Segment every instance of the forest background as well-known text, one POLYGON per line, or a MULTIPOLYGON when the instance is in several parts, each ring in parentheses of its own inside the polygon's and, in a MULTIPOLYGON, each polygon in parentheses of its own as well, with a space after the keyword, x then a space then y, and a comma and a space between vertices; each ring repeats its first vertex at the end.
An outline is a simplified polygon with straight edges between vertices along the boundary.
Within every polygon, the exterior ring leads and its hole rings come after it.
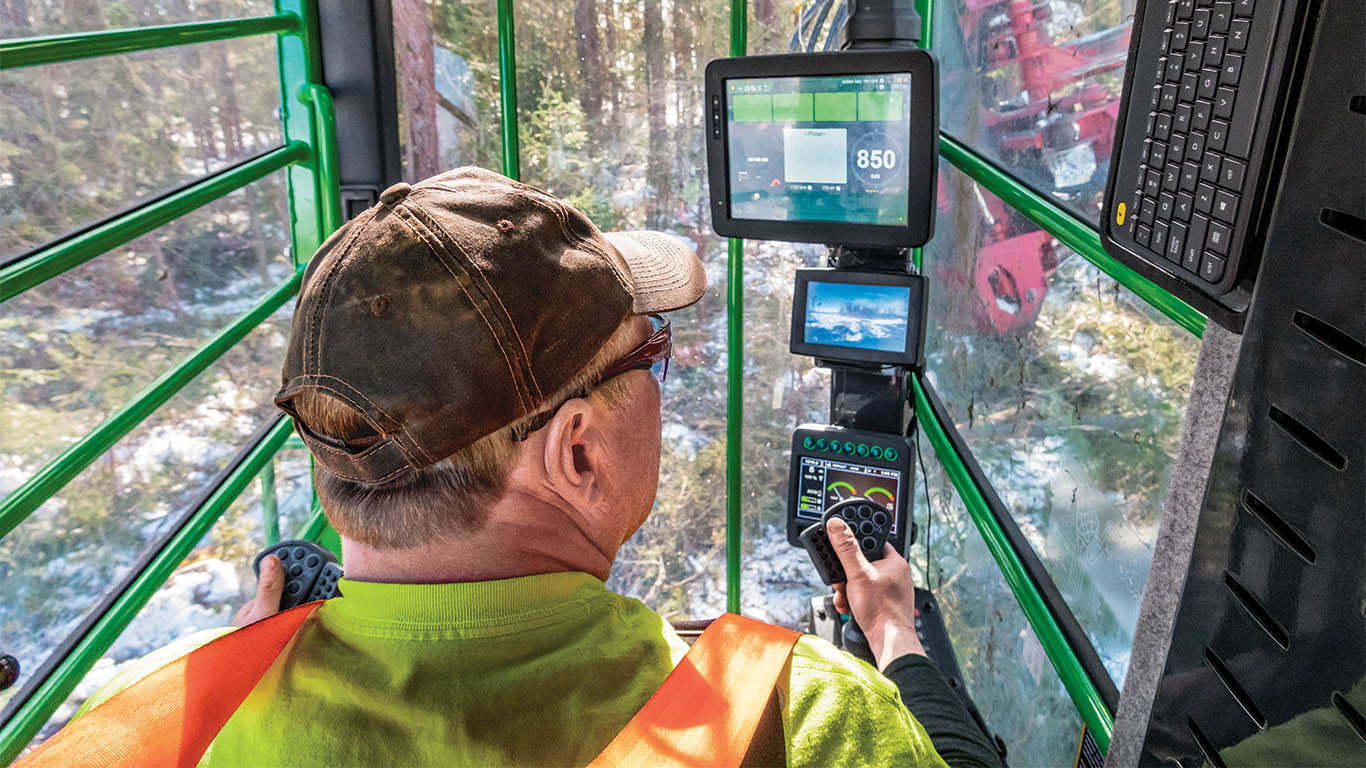
MULTIPOLYGON (((939 235, 923 256, 931 281, 930 376, 956 423, 1115 677, 1121 682, 1199 342, 1067 250, 947 165, 941 165, 939 235), (978 268, 1004 236, 1027 236, 1050 266, 1036 310, 1005 331, 990 323, 978 268)), ((702 255, 712 288, 700 304, 675 318, 675 359, 665 391, 665 457, 655 513, 622 554, 610 585, 675 619, 713 615, 725 607, 725 492, 726 246, 710 232, 701 126, 701 68, 729 51, 729 3, 700 0, 519 0, 515 3, 521 175, 584 209, 602 228, 655 228, 677 233, 702 255)), ((290 274, 288 204, 278 173, 0 305, 0 495, 9 492, 290 274)), ((281 143, 273 40, 245 39, 0 73, 0 264, 109 214, 281 143)), ((270 413, 290 309, 286 306, 0 542, 0 651, 18 654, 30 672, 61 642, 168 522, 191 502, 270 413)), ((744 257, 743 607, 749 614, 794 624, 820 586, 804 555, 784 541, 788 447, 794 425, 826 420, 829 376, 786 350, 793 271, 825 261, 822 247, 750 242, 744 257)), ((971 689, 991 724, 1024 762, 1072 754, 1080 721, 928 445, 913 503, 925 537, 910 558, 918 582, 936 588, 971 689)), ((405 175, 411 181, 463 163, 501 170, 496 8, 494 0, 393 0, 405 175)), ((48 731, 124 663, 184 632, 221 623, 253 585, 249 564, 271 519, 289 536, 310 512, 306 454, 292 445, 211 532, 81 685, 48 731)), ((1002 150, 990 127, 1021 89, 1017 71, 989 55, 1005 5, 977 14, 961 2, 937 2, 936 45, 945 75, 945 124, 1050 194, 1060 160, 1002 150)), ((266 0, 0 0, 0 38, 270 13, 266 0)), ((1056 46, 1124 24, 1131 1, 1037 2, 1043 31, 1056 46)), ((807 5, 761 0, 750 4, 750 53, 787 51, 807 5)), ((1066 204, 1094 219, 1095 185, 1067 193, 1066 204)), ((1118 93, 1114 70, 1089 78, 1118 93)), ((817 36, 828 34, 840 6, 833 5, 817 36)))

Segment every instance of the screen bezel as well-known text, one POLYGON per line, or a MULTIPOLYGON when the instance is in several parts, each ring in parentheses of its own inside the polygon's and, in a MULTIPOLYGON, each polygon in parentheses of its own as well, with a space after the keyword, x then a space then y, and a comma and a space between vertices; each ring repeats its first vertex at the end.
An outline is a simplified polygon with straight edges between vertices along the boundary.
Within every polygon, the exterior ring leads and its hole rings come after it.
POLYGON ((928 242, 933 233, 937 184, 938 106, 937 68, 933 56, 921 49, 773 55, 721 59, 710 62, 706 71, 706 97, 710 119, 707 130, 708 162, 713 229, 721 236, 743 238, 835 244, 857 247, 916 247, 928 242), (911 74, 907 188, 908 207, 905 226, 825 221, 776 221, 732 218, 729 184, 729 137, 724 85, 727 80, 760 78, 895 74, 911 74))
POLYGON ((789 350, 794 354, 808 355, 824 360, 858 363, 901 366, 917 371, 923 368, 924 333, 926 318, 925 284, 922 276, 904 273, 861 271, 838 269, 800 269, 795 275, 789 350), (835 345, 812 344, 804 341, 806 324, 808 291, 810 282, 839 283, 899 287, 909 288, 908 316, 905 349, 899 353, 883 350, 871 350, 835 345))

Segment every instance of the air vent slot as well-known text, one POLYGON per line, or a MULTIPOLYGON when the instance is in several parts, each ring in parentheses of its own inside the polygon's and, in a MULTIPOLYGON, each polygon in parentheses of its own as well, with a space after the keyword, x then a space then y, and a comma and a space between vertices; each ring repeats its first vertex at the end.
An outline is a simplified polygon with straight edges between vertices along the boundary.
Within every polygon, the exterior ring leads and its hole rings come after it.
POLYGON ((1324 207, 1321 211, 1320 219, 1321 223, 1343 234, 1366 243, 1366 219, 1357 216, 1346 212, 1324 207))
POLYGON ((1250 514, 1260 520, 1277 540, 1296 554, 1307 563, 1313 565, 1316 559, 1316 552, 1306 539, 1289 523, 1272 509, 1267 503, 1247 489, 1244 488, 1241 499, 1243 508, 1250 514))
POLYGON ((1273 617, 1265 606, 1239 582, 1231 571, 1227 570, 1223 573, 1225 585, 1235 598, 1253 619, 1282 650, 1289 650, 1289 638, 1287 630, 1273 617))
POLYGON ((1205 660, 1235 700, 1259 729, 1265 730, 1267 725, 1266 717, 1224 662, 1212 649, 1206 647, 1204 655, 1205 660))
POLYGON ((1339 471, 1345 470, 1346 458, 1327 441, 1306 425, 1273 405, 1269 409, 1269 416, 1272 421, 1303 447, 1321 460, 1339 471))
POLYGON ((1366 345, 1334 326, 1318 318, 1303 311, 1296 311, 1292 317, 1292 324, 1320 343, 1337 353, 1361 365, 1366 365, 1366 345))
POLYGON ((1188 717, 1187 721, 1188 729, 1207 763, 1217 768, 1227 768, 1226 763, 1222 760, 1217 751, 1203 732, 1196 724, 1193 719, 1188 717))
POLYGON ((1351 97, 1349 101, 1349 109, 1360 114, 1366 115, 1366 95, 1357 94, 1351 97))
POLYGON ((1335 690, 1331 696, 1332 705, 1337 708, 1360 738, 1366 742, 1366 717, 1351 704, 1341 692, 1335 690))

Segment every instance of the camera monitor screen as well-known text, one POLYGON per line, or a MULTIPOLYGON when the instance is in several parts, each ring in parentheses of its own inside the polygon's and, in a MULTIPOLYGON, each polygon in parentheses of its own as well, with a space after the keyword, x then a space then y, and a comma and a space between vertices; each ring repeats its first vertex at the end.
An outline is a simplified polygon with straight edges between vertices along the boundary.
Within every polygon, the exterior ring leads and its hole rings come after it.
POLYGON ((926 308, 923 277, 906 273, 861 271, 838 269, 804 269, 797 270, 794 289, 790 350, 795 354, 811 355, 821 361, 904 367, 918 371, 923 365, 923 343, 926 308))
POLYGON ((905 72, 870 75, 736 79, 726 82, 730 202, 731 217, 739 219, 829 221, 904 226, 907 218, 909 176, 906 155, 910 132, 911 74, 905 72))
MULTIPOLYGON (((852 497, 863 496, 896 512, 902 477, 899 470, 865 465, 834 459, 811 456, 800 456, 796 515, 809 520, 819 520, 829 506, 852 497)), ((890 534, 894 535, 898 532, 895 514, 890 534)))
POLYGON ((713 228, 722 236, 824 243, 850 247, 899 248, 923 245, 932 233, 937 172, 935 163, 938 139, 936 64, 927 50, 896 49, 740 57, 711 61, 706 74, 708 170, 713 228))
POLYGON ((866 285, 813 281, 808 284, 804 341, 809 344, 828 345, 900 353, 905 349, 908 330, 907 320, 910 303, 910 287, 895 285, 866 285))

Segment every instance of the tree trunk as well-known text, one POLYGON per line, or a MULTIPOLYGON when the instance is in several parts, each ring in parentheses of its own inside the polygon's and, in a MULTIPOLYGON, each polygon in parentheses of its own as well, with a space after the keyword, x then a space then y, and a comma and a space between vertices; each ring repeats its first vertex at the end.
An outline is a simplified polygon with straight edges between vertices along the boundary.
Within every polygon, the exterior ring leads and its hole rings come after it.
MULTIPOLYGON (((688 208, 701 202, 682 194, 684 185, 689 181, 684 175, 702 166, 702 159, 697 150, 701 145, 703 126, 698 123, 702 107, 698 99, 700 88, 675 87, 676 133, 674 171, 679 197, 676 203, 676 220, 690 222, 690 236, 700 241, 697 230, 701 222, 688 208)), ((675 85, 699 81, 701 72, 696 72, 693 30, 689 14, 695 12, 693 5, 674 0, 672 7, 672 24, 674 69, 673 76, 675 85)), ((705 213, 705 205, 698 210, 705 213)))
POLYGON ((671 175, 669 171, 672 157, 666 120, 667 84, 666 67, 667 55, 663 45, 663 20, 660 0, 643 0, 643 52, 646 59, 646 78, 647 120, 649 132, 646 178, 650 201, 646 220, 651 227, 663 227, 670 210, 671 175))
POLYGON ((434 74, 433 35, 425 3, 421 0, 393 0, 395 43, 397 51, 397 73, 406 128, 406 172, 409 179, 415 182, 440 172, 436 115, 437 103, 434 74))
POLYGON ((574 23, 579 80, 579 98, 585 121, 596 146, 604 134, 602 119, 603 90, 606 84, 605 69, 601 38, 599 32, 599 20, 596 0, 576 0, 574 8, 574 23))

